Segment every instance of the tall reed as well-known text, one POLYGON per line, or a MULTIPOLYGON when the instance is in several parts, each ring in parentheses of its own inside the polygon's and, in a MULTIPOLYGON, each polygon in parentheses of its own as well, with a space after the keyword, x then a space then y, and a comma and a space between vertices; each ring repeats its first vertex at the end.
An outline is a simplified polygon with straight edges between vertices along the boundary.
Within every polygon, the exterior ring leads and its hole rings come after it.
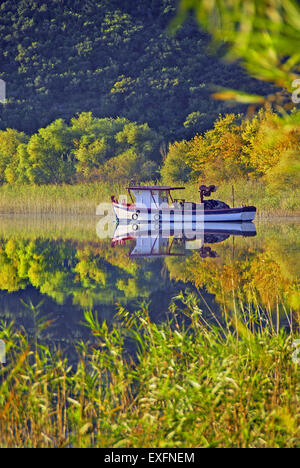
POLYGON ((194 296, 181 296, 181 314, 173 302, 169 322, 157 325, 151 322, 147 308, 143 304, 133 315, 120 307, 113 330, 89 311, 84 315, 94 337, 91 343, 77 343, 78 362, 75 367, 70 366, 59 350, 50 349, 39 344, 38 335, 32 341, 23 333, 2 323, 0 337, 5 341, 7 349, 7 365, 0 370, 0 447, 238 447, 300 447, 300 387, 299 368, 292 358, 294 337, 277 329, 269 321, 253 328, 241 310, 236 310, 233 316, 228 315, 221 327, 205 320, 194 296))
POLYGON ((97 206, 101 202, 110 200, 110 196, 115 190, 113 186, 93 183, 95 184, 62 185, 24 186, 14 186, 4 185, 0 187, 0 214, 28 214, 32 215, 39 214, 52 214, 95 215, 97 206))
MULTIPOLYGON (((4 185, 0 187, 0 214, 49 214, 92 215, 96 214, 96 208, 100 202, 109 202, 111 195, 127 194, 125 188, 117 184, 112 184, 108 183, 99 183, 70 185, 40 186, 14 186, 4 185)), ((246 205, 256 205, 259 217, 290 216, 300 216, 300 190, 288 190, 271 193, 266 192, 264 184, 258 181, 247 181, 241 180, 230 183, 220 184, 214 198, 220 199, 232 206, 232 185, 234 185, 235 199, 235 206, 246 205)), ((183 197, 188 201, 199 201, 198 184, 188 183, 183 195, 182 191, 175 192, 174 196, 183 197)))

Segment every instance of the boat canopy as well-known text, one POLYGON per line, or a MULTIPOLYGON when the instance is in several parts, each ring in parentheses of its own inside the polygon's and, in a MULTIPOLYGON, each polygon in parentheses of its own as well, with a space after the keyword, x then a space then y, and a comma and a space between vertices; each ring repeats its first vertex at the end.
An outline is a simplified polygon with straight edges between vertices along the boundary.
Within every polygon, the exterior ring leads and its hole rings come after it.
POLYGON ((128 190, 139 190, 158 191, 164 191, 177 190, 181 190, 186 188, 184 187, 180 187, 162 186, 131 186, 126 188, 128 190))
POLYGON ((157 209, 160 204, 168 202, 168 195, 173 202, 172 197, 170 193, 171 190, 181 190, 186 188, 184 187, 159 186, 132 186, 126 187, 133 202, 132 193, 136 199, 136 205, 137 207, 141 206, 145 206, 149 208, 153 205, 157 207, 157 209))

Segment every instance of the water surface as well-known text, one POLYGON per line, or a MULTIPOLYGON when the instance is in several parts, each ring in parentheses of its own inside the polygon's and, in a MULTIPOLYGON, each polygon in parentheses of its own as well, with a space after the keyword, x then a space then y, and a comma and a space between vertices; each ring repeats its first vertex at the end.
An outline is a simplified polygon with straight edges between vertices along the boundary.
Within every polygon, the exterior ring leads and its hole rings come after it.
POLYGON ((256 222, 254 228, 243 229, 236 227, 230 231, 213 229, 205 231, 200 239, 188 239, 179 232, 171 232, 169 236, 160 230, 149 235, 131 232, 126 235, 118 230, 115 239, 100 239, 97 234, 97 217, 38 217, 0 217, 0 320, 13 321, 19 326, 23 326, 28 333, 34 333, 40 318, 51 319, 51 325, 42 334, 42 340, 70 348, 77 339, 89 339, 88 331, 82 324, 84 311, 90 309, 113 327, 115 313, 121 305, 131 310, 138 307, 143 303, 149 305, 151 319, 155 321, 167 320, 172 312, 172 303, 181 304, 180 294, 192 294, 197 298, 199 308, 208 319, 221 321, 223 316, 238 309, 250 314, 273 315, 276 327, 288 328, 299 320, 300 248, 300 220, 296 219, 267 222, 256 222), (30 304, 38 307, 35 314, 30 304))

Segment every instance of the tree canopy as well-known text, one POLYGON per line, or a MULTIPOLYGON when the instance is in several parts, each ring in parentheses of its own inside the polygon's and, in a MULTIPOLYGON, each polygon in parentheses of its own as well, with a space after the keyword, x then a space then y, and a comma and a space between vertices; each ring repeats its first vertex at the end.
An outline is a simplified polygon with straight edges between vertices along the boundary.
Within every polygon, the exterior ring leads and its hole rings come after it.
POLYGON ((284 188, 286 183, 295 188, 299 188, 299 158, 300 136, 299 128, 291 127, 282 127, 282 122, 279 116, 273 112, 262 109, 251 118, 245 119, 239 114, 227 114, 218 118, 215 123, 213 128, 202 134, 198 134, 190 140, 183 140, 170 145, 169 150, 161 170, 162 179, 169 183, 184 182, 191 178, 197 181, 211 180, 217 183, 239 179, 248 178, 263 179, 273 188, 284 188))
POLYGON ((132 177, 137 181, 150 179, 155 175, 160 157, 159 149, 162 138, 146 124, 139 124, 131 122, 124 118, 99 118, 93 117, 92 113, 83 113, 73 118, 69 124, 62 119, 57 119, 45 128, 41 128, 29 138, 24 133, 9 129, 0 132, 0 165, 2 177, 1 183, 6 182, 11 184, 30 183, 38 185, 83 182, 94 180, 108 180, 127 183, 132 177))
MULTIPOLYGON (((167 141, 182 138, 188 138, 211 127, 218 114, 226 111, 226 103, 213 101, 211 86, 236 87, 244 91, 269 94, 271 87, 252 78, 237 65, 226 64, 222 59, 225 51, 209 51, 209 35, 199 29, 192 17, 171 37, 166 29, 176 13, 177 1, 173 0, 104 0, 63 0, 52 0, 49 4, 43 0, 7 0, 0 3, 0 76, 7 84, 7 100, 5 105, 0 105, 0 129, 12 128, 32 134, 59 118, 68 120, 78 113, 91 111, 95 117, 123 117, 140 124, 146 123, 167 141)), ((232 111, 239 112, 244 107, 237 103, 232 111)))

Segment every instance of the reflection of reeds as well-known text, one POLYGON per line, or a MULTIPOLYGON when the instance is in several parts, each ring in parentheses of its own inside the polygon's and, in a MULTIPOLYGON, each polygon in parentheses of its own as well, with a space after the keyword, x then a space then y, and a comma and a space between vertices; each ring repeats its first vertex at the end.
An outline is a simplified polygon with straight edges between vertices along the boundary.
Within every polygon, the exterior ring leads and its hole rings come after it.
POLYGON ((99 219, 95 214, 87 216, 81 215, 77 216, 71 215, 34 215, 21 214, 17 215, 0 215, 0 237, 6 239, 13 237, 17 239, 35 239, 40 238, 52 240, 62 239, 63 240, 86 241, 94 241, 99 243, 99 239, 96 232, 96 226, 99 219))
POLYGON ((144 306, 130 315, 123 307, 116 318, 115 327, 111 330, 91 313, 85 315, 86 321, 94 336, 94 346, 82 343, 77 346, 79 358, 76 368, 70 368, 60 352, 52 352, 35 341, 32 345, 24 335, 2 325, 0 336, 6 343, 7 367, 0 369, 0 447, 152 447, 300 447, 299 418, 299 400, 300 390, 299 369, 292 359, 292 337, 277 331, 267 323, 254 331, 237 311, 235 318, 221 328, 211 325, 206 321, 193 297, 186 297, 182 302, 182 313, 189 318, 184 324, 174 303, 170 322, 158 325, 152 323, 144 306), (124 344, 125 337, 133 342, 133 355, 129 357, 124 344))

